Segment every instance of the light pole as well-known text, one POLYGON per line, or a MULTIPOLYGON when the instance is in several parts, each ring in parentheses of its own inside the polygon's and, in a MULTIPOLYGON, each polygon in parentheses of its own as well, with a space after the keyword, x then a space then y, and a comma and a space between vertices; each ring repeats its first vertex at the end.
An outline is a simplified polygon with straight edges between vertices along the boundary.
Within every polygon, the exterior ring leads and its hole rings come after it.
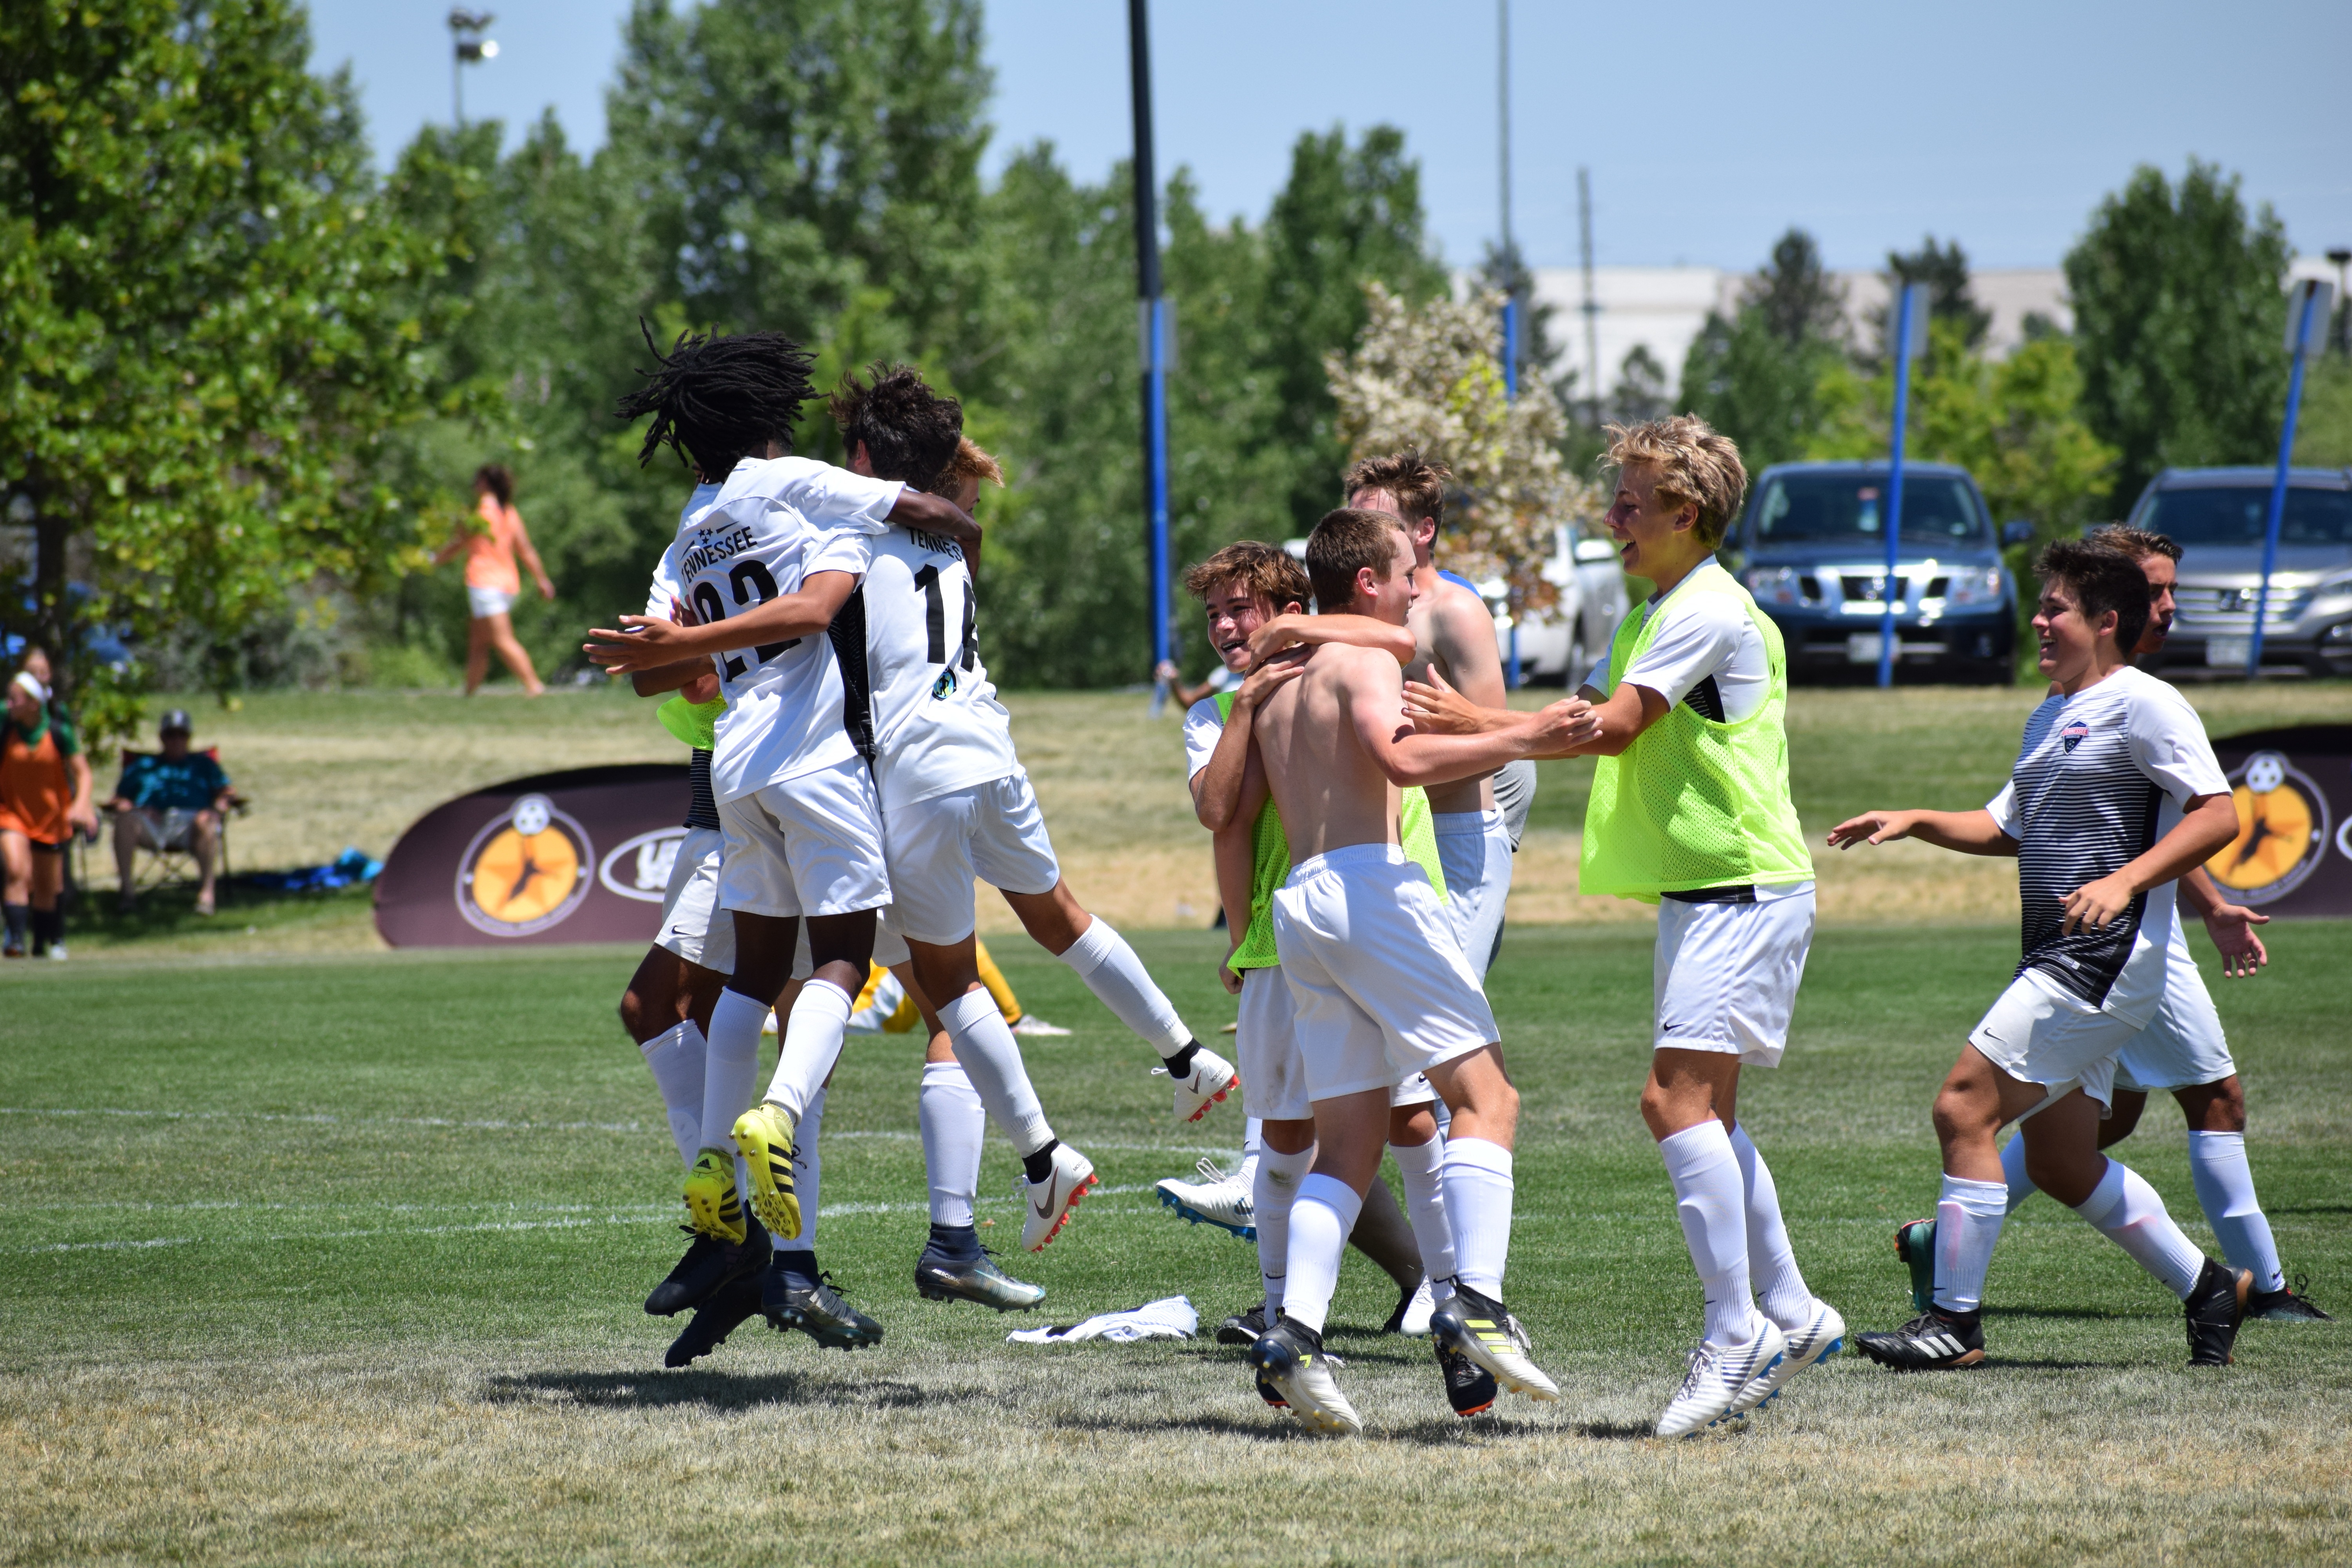
MULTIPOLYGON (((1502 258, 1507 292, 1501 317, 1502 369, 1507 398, 1516 401, 1518 373, 1518 304, 1517 294, 1518 262, 1512 233, 1512 210, 1509 26, 1509 0, 1497 0, 1498 55, 1497 58, 1499 178, 1499 207, 1502 258)), ((1506 666, 1507 689, 1517 689, 1521 683, 1518 627, 1514 599, 1506 597, 1511 615, 1506 666)))
POLYGON ((2290 383, 2272 491, 2269 500, 2260 585, 2258 589, 2248 650, 2246 671, 2249 681, 2259 678, 2264 638, 2264 627, 2290 474, 2292 456, 2307 360, 2321 347, 2334 302, 2334 289, 2326 281, 2306 279, 2296 283, 2290 292, 2285 346, 2291 357, 2290 383))
POLYGON ((485 12, 477 13, 458 6, 449 11, 446 21, 453 37, 452 78, 454 123, 461 131, 465 124, 462 99, 462 72, 465 66, 496 58, 499 49, 497 41, 479 36, 494 23, 494 15, 485 12))
MULTIPOLYGON (((1143 353, 1143 449, 1150 586, 1150 614, 1155 673, 1170 658, 1168 452, 1165 384, 1167 322, 1158 249, 1147 0, 1129 0, 1131 87, 1134 134, 1133 173, 1139 296, 1139 317, 1143 353)), ((1166 694, 1163 681, 1155 696, 1155 710, 1166 694)))
POLYGON ((1895 337, 1895 383, 1885 530, 1885 573, 1881 586, 1882 616, 1877 686, 1890 689, 1894 683, 1898 638, 1897 610, 1904 597, 1904 579, 1898 575, 1901 522, 1911 361, 1920 353, 1927 337, 1928 308, 1924 284, 1905 283, 1900 295, 1895 337))

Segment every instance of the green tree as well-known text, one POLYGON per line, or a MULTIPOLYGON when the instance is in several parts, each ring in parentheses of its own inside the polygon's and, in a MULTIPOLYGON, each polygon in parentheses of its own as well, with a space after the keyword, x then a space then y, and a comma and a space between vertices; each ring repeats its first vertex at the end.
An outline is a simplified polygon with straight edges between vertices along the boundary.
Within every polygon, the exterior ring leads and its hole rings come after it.
POLYGON ((2293 460, 2299 465, 2343 468, 2352 467, 2352 359, 2331 353, 2315 360, 2307 368, 2304 404, 2299 419, 2293 460))
MULTIPOLYGON (((147 668, 115 676, 85 668, 76 654, 80 626, 104 618, 150 647, 171 630, 194 628, 212 650, 232 650, 239 634, 321 577, 365 587, 419 543, 417 506, 373 473, 385 432, 420 411, 427 381, 418 349, 438 324, 415 308, 414 284, 438 265, 433 247, 377 200, 350 82, 306 74, 307 24, 291 0, 214 6, 193 0, 37 0, 0 8, 0 479, 37 540, 36 636, 58 649, 97 733, 128 729, 147 668), (68 592, 68 559, 95 593, 85 600, 68 592)), ((210 659, 205 674, 225 690, 241 673, 225 658, 210 659)))
POLYGON ((2141 166, 2121 190, 2105 197, 2064 263, 2084 382, 2083 413, 2092 429, 2120 454, 2105 510, 2119 517, 2156 472, 2168 466, 2263 462, 2273 456, 2283 413, 2286 361, 2280 347, 2284 327, 2283 284, 2291 257, 2283 226, 2266 204, 2249 216, 2235 176, 2192 159, 2177 187, 2154 167, 2141 166))
POLYGON ((1800 457, 1822 416, 1816 400, 1823 376, 1844 363, 1843 291, 1822 265, 1817 245, 1804 230, 1791 228, 1776 244, 1769 262, 1746 288, 1731 318, 1711 311, 1685 358, 1679 402, 1737 442, 1750 470, 1800 457))

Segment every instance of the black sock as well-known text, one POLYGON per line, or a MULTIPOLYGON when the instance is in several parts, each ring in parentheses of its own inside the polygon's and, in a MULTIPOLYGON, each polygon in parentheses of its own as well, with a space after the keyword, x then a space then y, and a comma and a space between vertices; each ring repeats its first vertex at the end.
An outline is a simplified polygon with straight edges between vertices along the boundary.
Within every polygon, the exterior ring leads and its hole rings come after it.
POLYGON ((1050 1178, 1053 1167, 1053 1154, 1058 1147, 1058 1140, 1049 1139, 1039 1150, 1022 1157, 1026 1178, 1032 1184, 1050 1178))
POLYGON ((977 1260, 982 1253, 974 1226, 947 1226, 934 1222, 930 1226, 928 1250, 951 1262, 970 1262, 977 1260))
POLYGON ((779 1248, 773 1255, 774 1265, 782 1274, 788 1286, 796 1289, 813 1289, 819 1284, 816 1260, 813 1248, 779 1248))
POLYGON ((56 909, 45 910, 34 909, 30 914, 34 951, 37 954, 62 944, 63 934, 61 911, 56 909))
POLYGON ((6 945, 13 949, 22 950, 26 946, 27 926, 31 911, 28 904, 6 904, 0 907, 0 916, 5 916, 6 945))
POLYGON ((1197 1041, 1188 1041, 1182 1048, 1173 1055, 1164 1058, 1164 1065, 1171 1076, 1180 1079, 1189 1075, 1195 1054, 1199 1048, 1197 1041))

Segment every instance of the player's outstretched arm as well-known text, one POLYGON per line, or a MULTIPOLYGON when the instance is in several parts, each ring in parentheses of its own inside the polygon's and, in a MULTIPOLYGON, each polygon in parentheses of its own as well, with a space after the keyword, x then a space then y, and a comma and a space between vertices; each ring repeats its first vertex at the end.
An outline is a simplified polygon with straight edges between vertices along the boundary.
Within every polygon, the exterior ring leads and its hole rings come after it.
MULTIPOLYGON (((652 697, 686 689, 707 679, 716 687, 716 672, 707 658, 689 658, 652 669, 636 671, 631 677, 633 691, 640 697, 652 697)), ((708 701, 714 692, 687 692, 688 701, 708 701)))
POLYGON ((824 633, 860 579, 855 573, 820 572, 810 574, 798 591, 771 599, 739 615, 707 625, 686 626, 646 616, 622 616, 619 628, 592 628, 583 650, 598 668, 631 673, 656 668, 690 658, 709 658, 721 654, 824 633))
MULTIPOLYGON (((1407 681, 1403 689, 1404 716, 1419 733, 1435 735, 1475 735, 1505 731, 1524 721, 1528 715, 1499 707, 1482 706, 1452 688, 1439 671, 1431 669, 1429 682, 1407 681)), ((1559 749, 1534 753, 1541 758, 1575 754, 1598 733, 1597 721, 1589 717, 1597 695, 1582 688, 1575 697, 1549 706, 1544 712, 1563 709, 1562 719, 1578 721, 1560 732, 1559 749)))
POLYGON ((1297 677, 1306 668, 1303 658, 1278 658, 1254 669, 1238 692, 1209 762, 1189 781, 1199 822, 1214 834, 1236 820, 1255 820, 1255 808, 1244 816, 1241 812, 1244 773, 1253 752, 1253 717, 1263 700, 1278 687, 1297 677))
POLYGON ((1827 837, 1828 846, 1843 850, 1858 844, 1876 845, 1911 837, 1956 852, 1993 857, 2015 857, 2019 843, 2001 829, 1990 811, 1981 809, 1969 812, 1890 811, 1867 812, 1836 826, 1827 837))
POLYGON ((951 500, 908 487, 902 489, 896 504, 887 515, 891 523, 947 537, 966 547, 967 561, 975 564, 983 535, 977 522, 951 500))
POLYGON ((1263 624, 1252 637, 1250 647, 1253 668, 1286 648, 1305 645, 1338 644, 1376 649, 1392 654, 1401 667, 1411 662, 1416 650, 1412 636, 1407 628, 1391 626, 1374 617, 1347 614, 1318 616, 1283 614, 1263 624))
POLYGON ((2180 894, 2201 917, 2221 959, 2225 978, 2252 977, 2267 963, 2267 950, 2253 928, 2269 922, 2272 918, 2245 906, 2231 903, 2221 895, 2207 871, 2200 866, 2180 878, 2180 894))
POLYGON ((1510 715, 1510 721, 1467 735, 1426 734, 1399 721, 1402 715, 1401 674, 1381 660, 1358 658, 1344 687, 1349 716, 1361 747, 1399 787, 1438 785, 1488 774, 1517 759, 1558 753, 1585 720, 1577 704, 1563 702, 1532 713, 1510 715))
POLYGON ((2151 848, 2112 875, 2082 885, 2063 901, 2063 934, 2071 934, 2078 929, 2104 929, 2140 894, 2197 868, 2234 838, 2239 830, 2235 806, 2229 794, 2194 796, 2185 805, 2182 820, 2151 848))

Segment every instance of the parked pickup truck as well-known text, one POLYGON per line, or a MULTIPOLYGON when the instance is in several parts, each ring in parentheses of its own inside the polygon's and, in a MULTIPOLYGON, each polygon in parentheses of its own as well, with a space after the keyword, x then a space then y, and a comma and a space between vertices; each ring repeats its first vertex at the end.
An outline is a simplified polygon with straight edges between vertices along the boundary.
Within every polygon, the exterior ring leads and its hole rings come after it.
MULTIPOLYGON (((2182 547, 2175 594, 2177 619, 2160 660, 2164 666, 2242 670, 2247 663, 2274 470, 2252 468, 2166 469, 2150 482, 2129 515, 2130 525, 2168 537, 2182 547)), ((2301 666, 2315 675, 2352 674, 2352 469, 2294 468, 2291 470, 2264 628, 2263 665, 2301 666)))
MULTIPOLYGON (((1747 508, 1725 541, 1726 561, 1780 629, 1791 676, 1876 667, 1886 595, 1885 542, 1888 468, 1885 462, 1814 462, 1774 465, 1756 479, 1747 508)), ((2000 557, 2004 536, 2031 537, 2029 524, 1997 531, 1976 484, 1964 468, 1944 464, 1906 463, 1895 596, 1898 667, 1938 671, 1991 684, 2013 680, 2018 624, 2016 584, 2000 557)))

